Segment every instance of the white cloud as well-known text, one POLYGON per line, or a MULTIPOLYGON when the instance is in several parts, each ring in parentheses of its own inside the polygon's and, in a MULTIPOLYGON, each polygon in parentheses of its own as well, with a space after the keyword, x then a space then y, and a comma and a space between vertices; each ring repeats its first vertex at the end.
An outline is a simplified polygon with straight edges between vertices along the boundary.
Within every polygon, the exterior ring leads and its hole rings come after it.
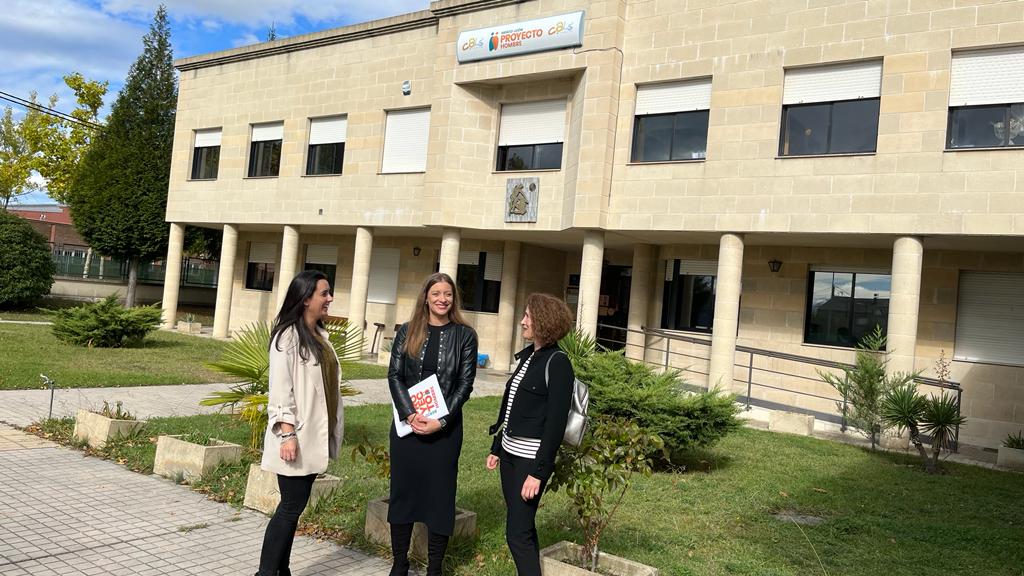
POLYGON ((260 43, 262 40, 252 33, 248 33, 232 41, 232 45, 235 47, 250 45, 260 43))
POLYGON ((148 18, 161 3, 165 3, 172 18, 180 20, 222 20, 232 24, 254 27, 265 27, 274 22, 285 24, 294 22, 296 18, 303 18, 311 22, 338 25, 359 22, 426 9, 429 5, 429 0, 378 0, 371 2, 356 0, 323 0, 317 3, 304 0, 101 0, 104 11, 114 14, 128 15, 134 18, 148 18))

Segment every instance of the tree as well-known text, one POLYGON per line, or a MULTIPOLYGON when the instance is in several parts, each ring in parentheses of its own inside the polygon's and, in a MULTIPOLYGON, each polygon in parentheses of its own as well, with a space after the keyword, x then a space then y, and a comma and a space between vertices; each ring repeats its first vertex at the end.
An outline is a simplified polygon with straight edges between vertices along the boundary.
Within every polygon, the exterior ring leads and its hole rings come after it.
POLYGON ((54 267, 50 250, 44 237, 33 229, 27 221, 4 210, 0 210, 0 261, 0 307, 18 307, 31 302, 48 293, 53 283, 54 267))
POLYGON ((129 277, 126 301, 128 306, 134 306, 140 261, 167 253, 168 228, 164 220, 166 207, 177 94, 177 89, 166 9, 162 4, 157 11, 149 31, 143 39, 144 51, 131 67, 124 85, 112 107, 107 125, 94 139, 76 172, 67 198, 76 227, 94 249, 104 255, 119 257, 129 262, 129 277))
POLYGON ((76 72, 62 77, 65 83, 76 95, 77 107, 70 114, 77 122, 48 117, 46 122, 39 123, 26 135, 39 153, 34 167, 46 181, 47 193, 58 202, 67 203, 75 172, 79 166, 98 129, 92 126, 99 122, 99 112, 103 105, 103 99, 107 92, 108 82, 89 81, 80 73, 76 72))
MULTIPOLYGON (((32 180, 32 173, 38 163, 38 145, 31 136, 50 123, 49 116, 32 108, 28 108, 24 117, 19 121, 14 120, 12 108, 6 107, 0 123, 0 206, 7 208, 11 200, 17 197, 37 190, 38 186, 32 180)), ((36 104, 37 95, 33 92, 29 99, 36 104)), ((50 98, 50 107, 56 104, 56 95, 50 98)))

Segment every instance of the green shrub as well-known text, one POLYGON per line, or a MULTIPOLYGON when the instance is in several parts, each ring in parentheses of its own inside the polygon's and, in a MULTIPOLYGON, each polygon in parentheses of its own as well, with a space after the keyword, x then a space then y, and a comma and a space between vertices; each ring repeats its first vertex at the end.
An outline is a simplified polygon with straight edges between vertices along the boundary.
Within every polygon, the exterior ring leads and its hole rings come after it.
POLYGON ((711 445, 741 426, 733 396, 721 394, 716 390, 700 393, 687 392, 678 372, 657 373, 651 366, 627 359, 622 352, 595 352, 575 361, 576 376, 590 386, 590 414, 624 418, 636 423, 646 432, 660 436, 673 460, 688 450, 711 445))
POLYGON ((111 295, 99 302, 71 308, 50 311, 54 317, 52 332, 60 340, 70 344, 93 347, 113 348, 133 345, 139 343, 149 333, 157 328, 161 320, 161 310, 155 306, 128 308, 121 306, 115 296, 111 295))
POLYGON ((45 237, 35 231, 27 221, 0 208, 0 270, 0 308, 15 308, 30 304, 49 292, 54 280, 55 267, 45 237))
POLYGON ((1003 445, 1008 448, 1019 449, 1024 449, 1024 430, 1018 432, 1016 435, 1008 434, 1006 439, 1003 441, 1003 445))

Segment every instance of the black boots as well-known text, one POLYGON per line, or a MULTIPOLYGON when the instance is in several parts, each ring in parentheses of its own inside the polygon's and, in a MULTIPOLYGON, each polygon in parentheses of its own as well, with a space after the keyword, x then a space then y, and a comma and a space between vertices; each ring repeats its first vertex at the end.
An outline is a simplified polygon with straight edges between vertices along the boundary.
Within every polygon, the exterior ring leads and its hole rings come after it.
POLYGON ((408 576, 410 565, 408 556, 413 528, 413 523, 403 524, 399 524, 391 523, 390 528, 392 553, 394 558, 393 565, 391 570, 388 576, 408 576))

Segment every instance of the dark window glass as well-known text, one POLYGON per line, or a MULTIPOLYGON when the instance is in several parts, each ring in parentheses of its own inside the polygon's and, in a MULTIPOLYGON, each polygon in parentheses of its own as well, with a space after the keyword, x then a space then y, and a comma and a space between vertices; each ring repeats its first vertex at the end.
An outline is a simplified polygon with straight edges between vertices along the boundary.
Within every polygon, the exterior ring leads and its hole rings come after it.
POLYGON ((274 286, 275 264, 269 263, 249 262, 246 271, 245 288, 256 290, 272 291, 274 286))
POLYGON ((872 152, 876 149, 879 108, 879 98, 811 104, 789 105, 783 107, 782 134, 780 145, 780 155, 784 156, 872 152))
POLYGON ((327 144, 310 145, 307 160, 307 175, 332 175, 341 174, 342 170, 344 153, 344 143, 331 143, 327 144))
POLYGON ((709 110, 653 115, 637 116, 634 125, 634 140, 632 158, 632 162, 655 162, 659 161, 703 159, 706 155, 707 134, 709 115, 709 110))
POLYGON ((211 146, 209 147, 198 147, 194 149, 193 161, 191 179, 216 179, 218 172, 220 146, 211 146))
POLYGON ((814 271, 810 273, 807 318, 805 337, 806 343, 851 347, 879 326, 886 333, 891 285, 891 276, 887 274, 875 274, 814 271))
POLYGON ((501 281, 485 280, 486 252, 479 252, 478 264, 459 264, 457 282, 460 296, 462 300, 462 309, 469 311, 474 311, 494 313, 498 311, 501 281))
POLYGON ((1024 145, 1024 104, 1001 104, 992 106, 979 106, 950 108, 947 144, 948 148, 968 148, 1018 146, 1024 145))
POLYGON ((669 265, 674 267, 673 280, 664 281, 662 321, 662 328, 666 329, 711 332, 713 325, 715 297, 717 284, 716 276, 707 275, 679 275, 679 261, 670 261, 669 265))
POLYGON ((276 177, 279 173, 282 140, 273 140, 271 141, 260 141, 251 143, 248 177, 276 177))
POLYGON ((560 169, 563 143, 547 143, 543 144, 507 146, 500 146, 498 150, 497 171, 509 171, 555 169, 560 169))
POLYGON ((314 270, 322 272, 326 275, 331 287, 331 293, 334 294, 334 285, 336 273, 336 265, 328 264, 305 263, 305 270, 314 270))

